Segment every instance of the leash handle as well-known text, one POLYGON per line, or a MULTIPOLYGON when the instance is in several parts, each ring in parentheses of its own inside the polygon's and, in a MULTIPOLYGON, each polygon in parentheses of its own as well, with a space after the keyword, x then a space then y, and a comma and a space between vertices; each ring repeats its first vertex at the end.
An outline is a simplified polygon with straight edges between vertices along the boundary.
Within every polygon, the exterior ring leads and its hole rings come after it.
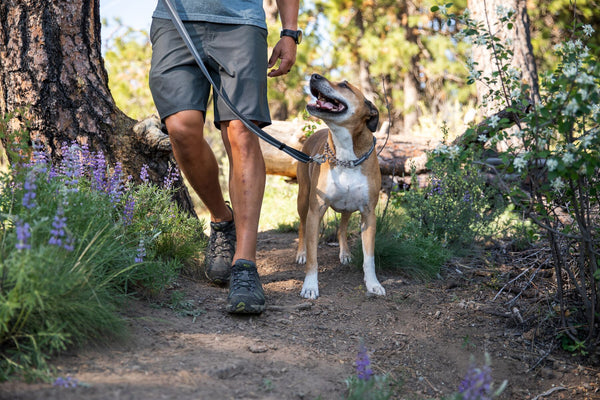
POLYGON ((263 140, 301 162, 305 163, 312 162, 316 162, 312 157, 305 153, 289 146, 281 142, 273 137, 257 126, 240 113, 235 107, 224 92, 219 89, 211 77, 198 52, 182 21, 172 3, 171 0, 163 0, 174 24, 179 34, 191 53, 203 73, 215 91, 222 99, 227 106, 240 120, 247 128, 263 140))

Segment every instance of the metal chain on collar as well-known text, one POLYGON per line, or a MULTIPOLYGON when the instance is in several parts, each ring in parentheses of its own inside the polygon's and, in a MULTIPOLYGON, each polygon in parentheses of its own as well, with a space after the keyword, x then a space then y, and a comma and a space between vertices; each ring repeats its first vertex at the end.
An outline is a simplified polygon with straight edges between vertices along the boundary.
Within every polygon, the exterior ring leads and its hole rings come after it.
POLYGON ((353 160, 341 160, 337 159, 335 154, 333 150, 329 146, 328 142, 325 143, 323 154, 319 154, 313 157, 313 161, 321 164, 325 162, 329 162, 333 166, 340 166, 346 168, 353 168, 360 165, 369 158, 375 148, 377 138, 373 137, 373 143, 371 147, 364 155, 357 159, 353 160))

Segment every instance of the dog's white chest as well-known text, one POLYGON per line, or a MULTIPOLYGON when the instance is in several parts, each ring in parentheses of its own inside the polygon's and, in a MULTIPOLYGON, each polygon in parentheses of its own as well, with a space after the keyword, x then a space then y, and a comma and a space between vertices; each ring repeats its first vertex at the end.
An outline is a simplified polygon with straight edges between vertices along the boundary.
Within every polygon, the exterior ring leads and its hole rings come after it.
POLYGON ((327 179, 325 194, 331 207, 338 212, 345 211, 353 212, 358 210, 363 211, 369 202, 369 183, 367 177, 361 173, 360 168, 350 168, 334 167, 329 172, 327 179))

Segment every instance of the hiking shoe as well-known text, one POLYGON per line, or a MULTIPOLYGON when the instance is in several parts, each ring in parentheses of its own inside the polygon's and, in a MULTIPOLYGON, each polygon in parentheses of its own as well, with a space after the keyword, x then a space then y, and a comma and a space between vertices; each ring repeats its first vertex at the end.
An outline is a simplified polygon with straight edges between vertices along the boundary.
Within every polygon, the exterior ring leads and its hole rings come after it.
POLYGON ((205 274, 210 281, 219 284, 224 284, 229 280, 232 262, 235 251, 236 241, 236 231, 234 221, 216 222, 210 222, 211 231, 205 257, 205 274))
POLYGON ((239 259, 233 266, 231 272, 230 286, 228 298, 227 311, 233 313, 260 314, 265 308, 265 300, 264 293, 256 267, 255 263, 247 260, 239 259))

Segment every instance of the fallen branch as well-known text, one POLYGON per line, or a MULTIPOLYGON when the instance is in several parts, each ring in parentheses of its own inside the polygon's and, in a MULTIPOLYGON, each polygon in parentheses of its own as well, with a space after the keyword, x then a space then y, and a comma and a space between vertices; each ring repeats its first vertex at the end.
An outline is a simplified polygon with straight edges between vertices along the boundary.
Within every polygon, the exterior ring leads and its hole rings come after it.
POLYGON ((533 398, 532 400, 538 400, 543 397, 546 397, 557 391, 566 390, 566 388, 562 386, 558 386, 553 388, 552 388, 543 393, 540 394, 533 398))

